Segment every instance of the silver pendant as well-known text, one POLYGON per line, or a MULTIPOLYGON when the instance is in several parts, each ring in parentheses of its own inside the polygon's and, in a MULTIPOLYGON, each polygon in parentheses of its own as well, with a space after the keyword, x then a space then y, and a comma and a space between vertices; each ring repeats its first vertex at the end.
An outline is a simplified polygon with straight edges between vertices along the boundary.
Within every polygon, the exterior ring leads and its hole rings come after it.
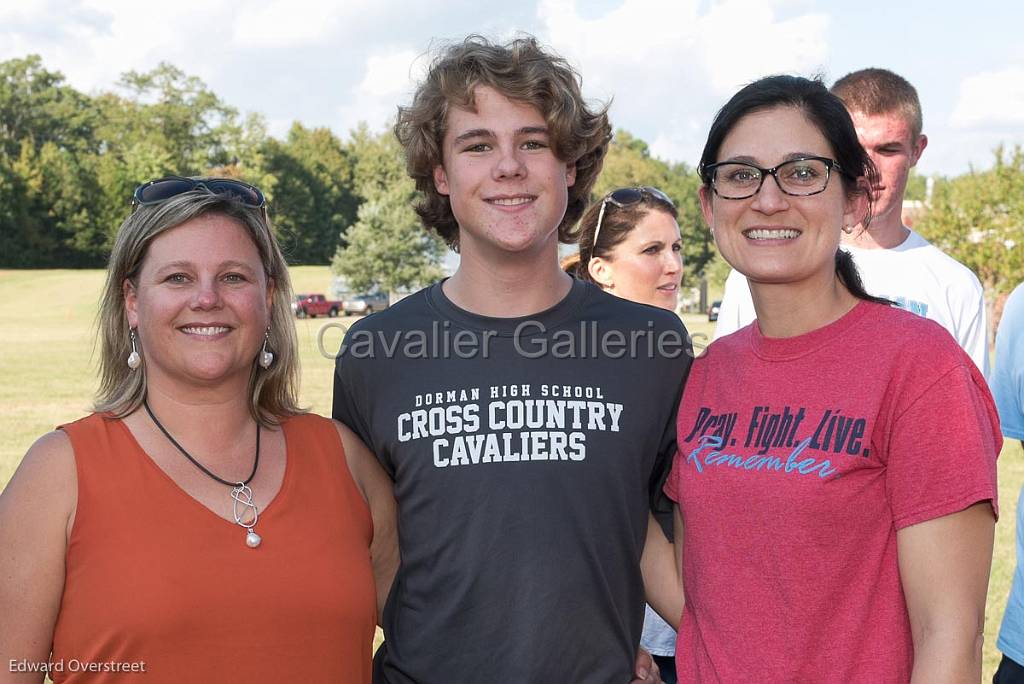
POLYGON ((245 483, 240 483, 230 491, 233 502, 233 516, 236 523, 247 530, 245 542, 248 547, 255 548, 261 544, 262 540, 261 536, 253 531, 258 519, 258 510, 253 501, 252 490, 245 483))

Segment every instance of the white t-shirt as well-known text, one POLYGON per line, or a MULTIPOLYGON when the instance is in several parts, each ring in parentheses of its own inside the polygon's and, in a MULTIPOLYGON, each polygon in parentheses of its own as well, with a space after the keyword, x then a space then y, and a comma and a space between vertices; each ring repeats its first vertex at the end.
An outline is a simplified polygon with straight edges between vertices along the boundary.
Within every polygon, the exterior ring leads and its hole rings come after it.
MULTIPOLYGON (((986 311, 982 286, 973 272, 931 244, 919 234, 911 230, 904 243, 890 249, 866 249, 845 245, 841 248, 852 254, 868 293, 891 300, 904 309, 935 321, 948 330, 984 374, 988 376, 987 330, 986 311)), ((733 269, 727 279, 714 338, 719 338, 746 326, 756 318, 750 292, 744 276, 733 269)))

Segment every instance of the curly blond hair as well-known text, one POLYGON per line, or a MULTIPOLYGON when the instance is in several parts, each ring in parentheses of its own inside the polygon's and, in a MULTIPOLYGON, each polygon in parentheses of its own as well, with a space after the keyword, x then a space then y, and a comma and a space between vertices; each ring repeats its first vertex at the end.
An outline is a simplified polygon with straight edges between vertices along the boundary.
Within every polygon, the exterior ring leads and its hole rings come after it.
POLYGON ((433 170, 442 163, 442 144, 447 128, 447 115, 451 107, 473 108, 475 90, 482 86, 490 87, 511 100, 534 106, 545 119, 551 136, 553 152, 558 159, 575 164, 575 182, 568 190, 568 207, 559 228, 559 240, 568 243, 574 242, 573 228, 588 202, 591 190, 600 172, 611 135, 606 103, 592 108, 582 98, 579 75, 565 59, 547 51, 531 36, 520 37, 503 44, 496 44, 479 35, 470 35, 463 41, 440 50, 416 92, 411 105, 399 108, 394 131, 405 151, 408 172, 423 196, 415 209, 426 227, 436 230, 452 249, 458 250, 458 226, 448 197, 439 193, 434 185, 433 170))

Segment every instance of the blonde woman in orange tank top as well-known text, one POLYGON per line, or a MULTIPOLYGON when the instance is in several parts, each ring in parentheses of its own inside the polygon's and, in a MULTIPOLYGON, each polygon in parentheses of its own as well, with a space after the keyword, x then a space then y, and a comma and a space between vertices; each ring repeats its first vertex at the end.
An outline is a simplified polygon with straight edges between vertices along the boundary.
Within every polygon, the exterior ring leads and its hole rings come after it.
POLYGON ((369 682, 374 628, 398 563, 392 485, 370 452, 348 428, 297 407, 298 364, 287 267, 269 225, 264 197, 258 189, 235 180, 168 177, 138 187, 132 213, 116 235, 99 317, 102 355, 96 413, 43 436, 34 444, 0 498, 0 656, 0 681, 41 681, 46 671, 55 682, 306 681, 369 682))

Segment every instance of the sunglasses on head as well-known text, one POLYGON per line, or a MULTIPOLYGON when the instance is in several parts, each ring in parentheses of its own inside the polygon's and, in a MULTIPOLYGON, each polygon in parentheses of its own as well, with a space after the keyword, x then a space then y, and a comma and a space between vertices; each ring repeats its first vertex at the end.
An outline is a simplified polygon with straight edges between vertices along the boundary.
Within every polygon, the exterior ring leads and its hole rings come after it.
POLYGON ((248 207, 266 210, 266 199, 262 192, 256 187, 234 179, 226 178, 191 178, 175 176, 168 176, 139 185, 135 190, 132 197, 133 210, 137 207, 158 204, 185 193, 201 188, 215 195, 224 196, 236 200, 248 207))
POLYGON ((640 203, 647 197, 667 204, 673 207, 675 206, 671 199, 664 193, 656 188, 648 186, 634 187, 620 188, 612 191, 603 198, 593 239, 592 248, 596 246, 602 226, 606 208, 609 203, 619 208, 623 208, 640 203))

